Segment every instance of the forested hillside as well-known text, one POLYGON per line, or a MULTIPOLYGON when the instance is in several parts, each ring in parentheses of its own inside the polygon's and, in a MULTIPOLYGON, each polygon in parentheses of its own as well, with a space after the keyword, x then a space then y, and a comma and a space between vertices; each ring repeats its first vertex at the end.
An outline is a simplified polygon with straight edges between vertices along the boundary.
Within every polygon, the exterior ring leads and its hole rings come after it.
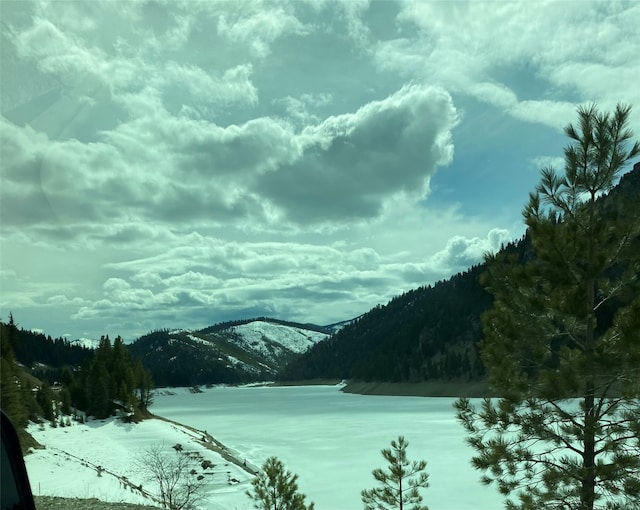
POLYGON ((69 367, 80 366, 86 361, 92 358, 95 350, 61 338, 53 338, 49 335, 20 328, 15 325, 11 316, 6 324, 2 323, 2 335, 11 346, 12 351, 19 362, 29 369, 30 373, 40 379, 59 380, 63 367, 69 367))
POLYGON ((72 344, 62 339, 56 339, 18 328, 11 317, 7 323, 0 322, 1 364, 0 398, 3 409, 18 429, 23 448, 32 444, 24 429, 29 421, 47 421, 56 426, 66 426, 71 418, 82 419, 88 415, 105 418, 119 411, 126 416, 144 416, 151 401, 151 391, 154 385, 149 371, 144 368, 139 360, 134 360, 119 336, 113 342, 106 336, 102 337, 97 349, 91 349, 72 344))
MULTIPOLYGON (((478 354, 478 344, 482 338, 481 315, 492 305, 492 299, 479 281, 485 267, 483 263, 436 284, 412 290, 391 300, 388 304, 374 308, 326 340, 317 344, 306 353, 290 362, 278 375, 280 380, 286 381, 324 378, 357 379, 366 381, 417 382, 438 379, 459 379, 465 381, 482 379, 486 373, 478 354)), ((640 198, 640 163, 636 163, 633 170, 622 177, 618 185, 599 200, 600 205, 616 211, 617 215, 637 217, 640 198)), ((520 260, 535 256, 526 234, 520 241, 504 246, 503 250, 520 260)), ((615 304, 611 302, 601 312, 613 315, 615 304)))
POLYGON ((479 265, 434 285, 411 290, 391 300, 387 305, 374 308, 323 342, 318 343, 306 353, 289 363, 278 375, 281 380, 300 380, 321 378, 354 379, 397 382, 406 381, 416 382, 432 379, 460 377, 470 380, 483 377, 484 371, 475 346, 480 336, 480 314, 491 305, 491 298, 480 285, 479 278, 484 266, 479 265))
POLYGON ((224 322, 198 331, 176 330, 160 330, 144 335, 128 346, 133 355, 139 358, 152 373, 154 381, 160 386, 186 386, 204 384, 230 384, 272 380, 279 369, 309 347, 327 336, 322 327, 264 318, 224 322))
POLYGON ((247 382, 253 380, 259 374, 252 374, 241 367, 235 367, 229 360, 230 351, 219 347, 186 331, 180 331, 158 330, 142 336, 129 346, 130 351, 142 360, 145 366, 149 368, 157 385, 162 386, 192 386, 202 384, 212 384, 225 383, 229 384, 247 382))

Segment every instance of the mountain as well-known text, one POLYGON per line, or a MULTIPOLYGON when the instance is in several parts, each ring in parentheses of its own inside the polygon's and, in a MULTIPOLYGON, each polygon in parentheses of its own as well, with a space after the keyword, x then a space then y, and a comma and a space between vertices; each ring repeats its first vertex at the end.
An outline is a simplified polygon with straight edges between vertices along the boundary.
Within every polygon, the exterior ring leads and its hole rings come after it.
POLYGON ((139 338, 128 346, 131 353, 142 360, 145 367, 151 370, 154 381, 159 386, 178 386, 225 383, 239 383, 273 379, 276 373, 288 362, 328 336, 323 327, 262 318, 222 323, 198 331, 180 330, 164 330, 152 332, 139 338))
MULTIPOLYGON (((485 372, 477 351, 482 336, 480 315, 492 305, 492 298, 478 281, 485 265, 480 264, 440 282, 408 291, 356 318, 325 326, 289 322, 265 318, 227 322, 196 331, 182 330, 160 330, 144 335, 128 346, 133 358, 140 358, 158 386, 178 386, 215 383, 235 383, 274 379, 285 381, 317 379, 358 379, 367 381, 414 382, 446 379, 460 381, 483 380, 485 372)), ((57 381, 64 366, 78 367, 93 356, 92 342, 84 340, 72 341, 51 338, 39 333, 14 328, 11 343, 17 360, 38 376, 57 381)), ((632 171, 622 176, 617 186, 599 200, 603 207, 614 209, 618 215, 640 219, 637 205, 640 201, 640 163, 636 163, 632 171)), ((535 256, 527 235, 521 239, 502 248, 522 260, 535 256)), ((603 316, 613 317, 615 304, 611 303, 602 309, 603 316)), ((2 324, 3 336, 8 325, 2 324)))
MULTIPOLYGON (((492 304, 492 296, 484 290, 479 280, 486 267, 481 263, 442 282, 412 290, 394 298, 386 305, 376 307, 353 321, 287 364, 277 375, 283 381, 324 378, 351 379, 381 382, 417 382, 437 380, 478 381, 484 378, 485 370, 479 356, 478 345, 482 337, 481 316, 492 304)), ((636 216, 640 222, 638 204, 640 200, 640 163, 636 163, 632 171, 622 176, 617 186, 599 200, 603 207, 616 209, 620 216, 636 216)), ((529 238, 525 235, 522 239, 501 249, 515 255, 521 262, 535 256, 529 238)), ((603 314, 613 317, 615 310, 604 310, 603 314)))
MULTIPOLYGON (((342 328, 326 340, 315 345, 308 351, 290 362, 277 375, 282 381, 324 378, 337 379, 356 379, 368 381, 415 382, 433 379, 461 377, 476 380, 484 375, 484 369, 479 359, 476 346, 481 334, 480 314, 491 305, 492 299, 479 283, 479 276, 483 271, 483 265, 478 265, 437 284, 412 290, 394 298, 386 305, 376 307, 342 328)), ((508 248, 522 250, 523 242, 508 248)))

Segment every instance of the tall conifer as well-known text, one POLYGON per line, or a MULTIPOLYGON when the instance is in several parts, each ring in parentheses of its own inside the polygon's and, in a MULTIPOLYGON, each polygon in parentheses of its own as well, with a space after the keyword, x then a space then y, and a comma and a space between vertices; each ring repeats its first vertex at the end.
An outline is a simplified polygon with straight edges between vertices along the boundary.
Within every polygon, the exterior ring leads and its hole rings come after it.
POLYGON ((372 489, 362 491, 361 496, 366 510, 428 510, 427 506, 421 505, 422 499, 419 490, 429 487, 428 475, 425 471, 426 461, 422 460, 410 462, 407 458, 406 450, 409 444, 402 435, 396 440, 391 440, 391 448, 381 450, 382 455, 387 461, 389 466, 387 471, 377 468, 372 473, 379 486, 372 489))
POLYGON ((286 469, 282 461, 275 457, 269 457, 265 462, 261 470, 252 482, 251 490, 246 493, 254 503, 254 507, 259 510, 314 510, 314 503, 305 504, 305 500, 306 496, 298 491, 298 485, 297 483, 298 475, 292 473, 286 469))
POLYGON ((523 211, 534 252, 523 263, 502 254, 487 257, 486 285, 495 298, 493 307, 483 317, 484 341, 480 349, 494 390, 502 397, 498 401, 486 399, 478 409, 465 398, 457 401, 458 416, 469 433, 469 442, 477 452, 472 464, 484 473, 485 483, 496 482, 500 492, 507 496, 507 508, 580 510, 640 508, 640 226, 638 189, 622 215, 617 204, 599 197, 611 190, 625 164, 640 153, 640 146, 628 128, 630 107, 619 105, 612 114, 602 113, 594 106, 578 109, 578 125, 569 125, 564 129, 571 142, 565 150, 565 172, 559 175, 551 168, 542 169, 542 180, 523 211))

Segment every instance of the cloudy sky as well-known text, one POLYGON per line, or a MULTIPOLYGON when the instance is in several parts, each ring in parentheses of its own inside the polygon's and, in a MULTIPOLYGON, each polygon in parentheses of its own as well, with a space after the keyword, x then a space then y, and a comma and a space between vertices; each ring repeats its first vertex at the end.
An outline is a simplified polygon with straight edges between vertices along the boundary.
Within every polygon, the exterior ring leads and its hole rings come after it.
POLYGON ((524 234, 520 212, 544 165, 559 161, 565 141, 561 128, 574 119, 576 106, 594 101, 607 110, 620 101, 635 105, 631 126, 640 133, 640 3, 636 1, 563 2, 302 0, 282 1, 51 1, 1 1, 1 86, 0 102, 1 174, 0 317, 5 321, 11 310, 20 326, 70 338, 122 335, 128 341, 155 328, 199 328, 225 320, 262 316, 325 324, 354 317, 402 292, 443 279, 480 261, 483 253, 524 234))

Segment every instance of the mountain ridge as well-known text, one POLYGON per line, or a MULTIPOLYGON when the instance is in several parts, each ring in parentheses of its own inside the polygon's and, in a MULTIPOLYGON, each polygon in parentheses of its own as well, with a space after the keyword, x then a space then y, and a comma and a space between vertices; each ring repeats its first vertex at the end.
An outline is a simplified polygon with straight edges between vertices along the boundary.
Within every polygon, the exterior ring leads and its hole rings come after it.
MULTIPOLYGON (((481 285, 479 279, 485 267, 482 262, 439 282, 415 288, 393 298, 385 305, 380 304, 358 317, 323 326, 264 317, 223 322, 197 330, 156 330, 143 335, 126 347, 152 371, 157 386, 252 382, 276 379, 281 382, 312 380, 355 380, 396 383, 413 383, 442 380, 474 382, 483 380, 486 374, 477 349, 482 336, 480 316, 492 304, 492 298, 481 285), (262 324, 262 330, 245 331, 250 324, 262 324), (293 338, 294 331, 298 343, 287 345, 286 338, 293 338)), ((44 334, 20 330, 20 341, 16 342, 16 358, 29 367, 44 363, 57 368, 67 365, 78 365, 91 354, 86 342, 47 338, 44 334)), ((623 208, 623 214, 638 214, 636 205, 640 199, 640 162, 619 178, 619 183, 599 199, 606 207, 610 204, 623 208)), ((501 248, 523 261, 534 256, 527 234, 501 248)))
MULTIPOLYGON (((481 314, 491 306, 493 298, 480 283, 480 275, 484 272, 485 264, 481 263, 436 284, 419 287, 395 297, 385 305, 378 305, 324 341, 315 345, 302 355, 289 362, 278 374, 278 379, 283 382, 295 380, 320 379, 347 379, 368 382, 403 383, 419 383, 444 380, 471 383, 485 380, 485 369, 479 355, 479 344, 482 338, 481 314)), ((631 170, 620 177, 617 185, 599 199, 603 206, 618 208, 625 214, 638 216, 637 204, 640 200, 640 161, 631 170)), ((522 238, 502 247, 501 251, 514 255, 517 260, 524 261, 535 256, 529 237, 526 233, 522 238)))
POLYGON ((322 327, 316 326, 311 329, 302 324, 273 319, 260 318, 236 321, 229 321, 198 330, 160 330, 143 335, 127 346, 133 355, 141 359, 144 366, 150 369, 157 386, 178 386, 227 383, 232 384, 271 380, 283 365, 316 343, 326 338, 328 334, 321 331, 322 327))

